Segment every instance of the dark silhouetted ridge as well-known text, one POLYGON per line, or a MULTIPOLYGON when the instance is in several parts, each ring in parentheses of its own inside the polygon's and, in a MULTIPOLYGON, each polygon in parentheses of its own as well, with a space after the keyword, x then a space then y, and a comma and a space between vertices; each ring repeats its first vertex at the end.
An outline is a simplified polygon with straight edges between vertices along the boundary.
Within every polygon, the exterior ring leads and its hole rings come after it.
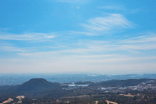
POLYGON ((151 80, 152 79, 128 79, 126 80, 114 80, 106 81, 95 84, 92 85, 94 86, 98 86, 111 87, 121 87, 130 86, 134 86, 139 84, 143 82, 151 80))
POLYGON ((6 98, 8 96, 15 96, 13 97, 20 95, 24 95, 24 96, 32 98, 33 96, 33 98, 38 97, 42 97, 46 96, 51 97, 58 97, 62 96, 64 92, 63 93, 62 88, 59 83, 53 83, 46 80, 42 78, 35 78, 31 79, 28 81, 20 85, 14 86, 9 87, 5 89, 4 87, 0 87, 1 88, 0 92, 1 92, 3 96, 0 96, 2 98, 6 98), (4 92, 3 90, 4 88, 4 92))
POLYGON ((33 78, 35 79, 30 79, 30 80, 22 84, 17 87, 17 93, 18 91, 21 95, 22 94, 29 96, 33 96, 31 95, 35 96, 42 95, 41 93, 47 91, 61 90, 61 88, 59 84, 57 83, 53 83, 49 82, 46 80, 42 78, 33 78))
POLYGON ((47 86, 51 87, 59 85, 58 86, 60 85, 58 84, 49 82, 46 80, 42 78, 33 78, 35 79, 30 79, 30 80, 26 82, 19 86, 22 87, 34 87, 32 88, 36 87, 40 87, 42 86, 49 87, 47 86))

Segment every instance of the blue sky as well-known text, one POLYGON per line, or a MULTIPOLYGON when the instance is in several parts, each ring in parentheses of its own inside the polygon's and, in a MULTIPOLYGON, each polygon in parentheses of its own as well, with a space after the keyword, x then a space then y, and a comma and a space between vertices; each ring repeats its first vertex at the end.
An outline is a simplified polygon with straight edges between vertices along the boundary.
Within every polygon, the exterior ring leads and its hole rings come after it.
POLYGON ((90 0, 0 0, 0 73, 86 73, 109 74, 131 74, 135 73, 139 74, 146 73, 156 73, 156 13, 155 9, 156 1, 154 0, 90 0))

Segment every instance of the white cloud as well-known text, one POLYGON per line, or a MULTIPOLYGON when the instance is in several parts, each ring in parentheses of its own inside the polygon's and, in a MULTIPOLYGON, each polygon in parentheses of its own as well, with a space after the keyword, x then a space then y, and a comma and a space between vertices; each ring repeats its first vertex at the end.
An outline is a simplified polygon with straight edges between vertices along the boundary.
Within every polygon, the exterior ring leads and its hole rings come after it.
MULTIPOLYGON (((105 17, 98 17, 91 19, 90 18, 87 22, 87 24, 82 24, 82 25, 86 31, 86 35, 96 35, 94 34, 102 35, 102 33, 107 33, 108 31, 108 33, 113 31, 117 31, 117 30, 130 28, 132 27, 132 23, 126 19, 123 15, 119 14, 110 14, 109 16, 105 17), (98 34, 99 33, 101 34, 98 34)), ((85 35, 85 32, 81 32, 84 33, 85 35)))
POLYGON ((20 48, 13 45, 14 44, 7 43, 0 41, 0 51, 3 52, 27 52, 22 48, 20 48))
POLYGON ((137 45, 139 44, 136 44, 132 45, 122 45, 119 47, 119 51, 120 49, 123 50, 149 50, 156 49, 156 44, 143 44, 137 45))
POLYGON ((118 72, 129 73, 147 73, 150 69, 150 72, 155 72, 156 62, 156 56, 154 55, 149 56, 135 55, 127 53, 116 53, 117 50, 124 51, 122 50, 130 51, 137 50, 135 51, 142 50, 156 49, 156 44, 153 44, 154 40, 151 40, 154 35, 152 36, 146 35, 147 39, 144 38, 146 37, 138 37, 128 40, 131 40, 132 42, 125 43, 124 44, 125 40, 117 40, 116 42, 100 41, 94 41, 82 42, 82 40, 80 44, 85 47, 83 47, 60 50, 56 51, 38 52, 30 52, 18 51, 18 55, 19 55, 21 59, 4 59, 6 60, 1 59, 0 61, 1 69, 5 70, 0 72, 14 72, 14 70, 18 71, 19 72, 34 72, 37 70, 41 72, 49 72, 56 73, 63 72, 61 73, 67 72, 65 73, 72 72, 85 72, 96 73, 117 74, 118 72), (141 41, 141 39, 144 39, 149 41, 141 41), (133 39, 136 41, 137 42, 133 42, 133 39), (110 52, 116 52, 113 54, 110 52), (143 45, 141 47, 141 44, 145 44, 143 45), (139 40, 139 45, 138 43, 139 40), (146 44, 149 43, 151 44, 146 44), (146 70, 149 69, 148 71, 146 70))
POLYGON ((156 63, 155 65, 156 59, 156 57, 125 57, 127 56, 122 57, 118 55, 95 55, 91 56, 87 55, 89 56, 66 56, 57 58, 49 57, 49 59, 45 58, 41 58, 41 57, 37 59, 32 58, 30 59, 1 59, 0 62, 1 69, 4 69, 0 71, 3 72, 15 72, 13 71, 20 72, 25 72, 29 73, 37 72, 39 71, 41 74, 42 72, 47 73, 51 72, 52 73, 61 73, 67 72, 65 73, 76 72, 84 72, 91 73, 110 74, 115 74, 120 71, 120 75, 122 71, 125 75, 125 73, 130 73, 129 74, 133 72, 144 73, 148 72, 149 70, 154 72, 155 71, 156 63), (152 59, 152 63, 150 62, 152 59))
POLYGON ((149 35, 138 36, 140 37, 136 37, 129 39, 121 41, 124 43, 146 43, 144 42, 149 43, 153 42, 156 43, 156 34, 154 33, 144 33, 149 35))
POLYGON ((45 33, 32 33, 18 34, 20 35, 14 34, 4 33, 0 33, 0 40, 26 40, 24 41, 28 40, 26 41, 30 40, 43 41, 50 39, 55 38, 55 35, 52 33, 47 34, 45 33))
POLYGON ((78 43, 74 43, 74 47, 72 48, 71 49, 68 43, 67 46, 68 47, 59 47, 55 46, 51 48, 55 48, 56 47, 60 50, 46 51, 42 52, 41 48, 42 49, 49 49, 50 47, 46 46, 38 47, 29 47, 27 48, 17 47, 13 45, 7 44, 9 45, 2 45, 2 43, 1 42, 0 50, 7 51, 16 51, 18 55, 28 57, 48 57, 46 58, 53 56, 53 57, 55 56, 57 57, 69 55, 96 55, 100 54, 103 55, 114 52, 116 53, 120 51, 120 52, 124 51, 124 55, 125 54, 139 54, 144 52, 141 50, 152 50, 156 49, 156 34, 155 36, 154 33, 151 35, 141 36, 133 38, 127 39, 118 40, 110 41, 95 41, 90 40, 86 41, 79 41, 78 43), (125 53, 126 51, 129 53, 125 53))
POLYGON ((22 49, 17 47, 9 46, 0 46, 0 50, 3 51, 7 51, 12 52, 10 51, 14 52, 12 51, 19 52, 26 52, 22 49))
POLYGON ((119 42, 120 46, 118 48, 122 50, 131 50, 129 51, 136 50, 151 50, 156 49, 156 34, 154 33, 143 33, 147 35, 138 36, 140 37, 135 37, 128 39, 122 40, 119 42))
POLYGON ((99 43, 98 41, 96 42, 94 41, 89 43, 87 47, 90 49, 95 50, 101 52, 107 52, 122 51, 124 50, 125 51, 139 53, 139 51, 141 52, 143 50, 152 50, 156 49, 156 34, 154 33, 143 33, 147 35, 138 36, 140 37, 135 37, 128 39, 123 39, 106 42, 105 40, 102 44, 102 42, 99 43))
POLYGON ((54 56, 59 57, 71 55, 81 55, 79 56, 86 55, 96 55, 100 54, 103 55, 114 52, 116 53, 124 51, 123 55, 132 54, 139 54, 144 52, 141 50, 152 50, 156 49, 156 41, 154 41, 155 36, 148 36, 147 34, 146 39, 144 35, 141 39, 141 35, 140 37, 135 37, 133 41, 133 39, 126 39, 110 41, 82 41, 75 44, 75 48, 64 48, 60 50, 49 51, 45 52, 34 52, 26 53, 22 52, 18 53, 18 55, 30 57, 50 57, 54 56))

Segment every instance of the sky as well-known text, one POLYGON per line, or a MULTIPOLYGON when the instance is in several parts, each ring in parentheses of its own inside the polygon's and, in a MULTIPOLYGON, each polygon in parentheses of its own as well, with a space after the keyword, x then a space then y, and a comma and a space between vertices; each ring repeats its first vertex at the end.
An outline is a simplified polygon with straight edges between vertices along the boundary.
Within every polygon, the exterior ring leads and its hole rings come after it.
POLYGON ((71 73, 79 73, 112 74, 131 74, 156 73, 156 5, 156 0, 0 0, 0 73, 71 73))

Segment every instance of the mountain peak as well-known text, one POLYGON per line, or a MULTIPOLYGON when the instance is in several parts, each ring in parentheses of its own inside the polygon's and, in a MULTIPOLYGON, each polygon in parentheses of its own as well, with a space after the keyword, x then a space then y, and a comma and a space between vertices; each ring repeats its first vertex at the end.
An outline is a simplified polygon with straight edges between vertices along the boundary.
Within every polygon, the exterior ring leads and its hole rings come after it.
POLYGON ((22 84, 22 86, 28 86, 26 87, 31 86, 37 86, 35 87, 44 86, 51 86, 55 83, 50 82, 43 78, 34 78, 32 79, 31 79, 28 81, 22 84))
POLYGON ((62 89, 58 83, 54 83, 50 82, 45 79, 41 78, 35 78, 31 79, 28 81, 18 86, 17 91, 18 92, 20 92, 20 94, 27 96, 25 95, 30 96, 32 95, 33 97, 35 93, 36 95, 37 93, 46 91, 51 90, 49 91, 55 90, 59 90, 57 89, 61 90, 62 89))
POLYGON ((42 78, 33 78, 28 81, 26 82, 48 82, 46 79, 42 78))

